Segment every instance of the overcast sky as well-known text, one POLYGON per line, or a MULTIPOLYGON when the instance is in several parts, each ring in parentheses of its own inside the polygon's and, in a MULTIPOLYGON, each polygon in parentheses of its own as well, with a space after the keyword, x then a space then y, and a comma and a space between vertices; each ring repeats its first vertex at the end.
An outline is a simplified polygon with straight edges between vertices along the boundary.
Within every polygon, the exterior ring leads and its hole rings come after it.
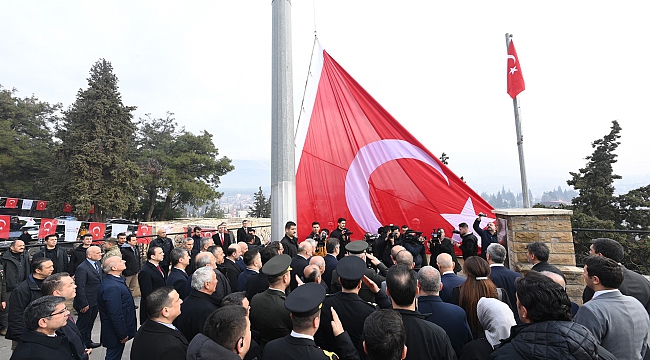
MULTIPOLYGON (((619 190, 650 184, 650 118, 650 22, 648 1, 605 2, 601 1, 547 1, 541 2, 501 1, 433 1, 293 0, 294 106, 301 104, 315 28, 323 48, 436 156, 447 152, 451 169, 477 191, 496 192, 502 186, 520 192, 518 163, 512 102, 506 91, 506 31, 513 34, 527 88, 520 96, 528 182, 535 195, 560 184, 565 189, 569 171, 578 171, 592 151, 590 143, 608 133, 612 120, 617 119, 623 129, 615 172, 623 176, 619 190)), ((4 1, 0 6, 0 85, 19 89, 19 96, 36 95, 42 100, 70 106, 80 88, 85 88, 90 66, 101 57, 112 62, 125 104, 137 106, 136 119, 148 113, 161 118, 168 111, 175 113, 178 122, 194 133, 205 129, 213 134, 220 154, 238 160, 270 160, 271 106, 271 1, 129 1, 4 1)))

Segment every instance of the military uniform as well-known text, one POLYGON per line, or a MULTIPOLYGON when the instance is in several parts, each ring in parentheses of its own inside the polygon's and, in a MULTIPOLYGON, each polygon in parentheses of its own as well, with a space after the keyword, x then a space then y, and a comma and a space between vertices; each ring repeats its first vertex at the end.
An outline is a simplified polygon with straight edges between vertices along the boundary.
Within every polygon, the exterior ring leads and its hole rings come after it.
MULTIPOLYGON (((359 359, 359 356, 347 332, 343 332, 336 337, 337 348, 341 349, 340 353, 340 357, 335 353, 321 349, 316 344, 310 335, 312 330, 305 333, 299 333, 292 331, 290 335, 272 341, 267 344, 264 350, 264 354, 265 358, 274 359, 294 360, 315 359, 321 360, 346 359, 359 359)), ((304 318, 313 316, 322 308, 322 302, 325 298, 325 290, 320 284, 314 283, 307 283, 297 288, 289 294, 285 302, 285 306, 291 313, 294 318, 304 318)))
MULTIPOLYGON (((285 302, 286 296, 284 291, 269 288, 267 290, 252 297, 250 304, 250 314, 251 328, 260 332, 260 346, 263 348, 269 341, 280 338, 289 334, 292 329, 292 324, 289 311, 285 307, 285 302)), ((262 273, 271 276, 277 276, 286 273, 290 268, 291 258, 285 254, 274 256, 262 267, 262 273)))
MULTIPOLYGON (((352 254, 360 254, 365 253, 368 247, 368 243, 364 241, 352 241, 344 247, 346 251, 352 254)), ((379 303, 380 301, 366 284, 362 284, 361 288, 358 294, 360 298, 367 302, 379 303)), ((362 274, 367 277, 379 286, 387 279, 378 273, 373 269, 367 268, 364 262, 364 266, 365 272, 362 274)), ((341 291, 341 285, 338 279, 339 275, 338 266, 332 273, 332 283, 328 284, 332 290, 332 292, 337 292, 341 291)), ((387 269, 385 265, 380 262, 379 269, 382 273, 386 273, 387 269)))
MULTIPOLYGON (((328 296, 324 299, 320 327, 316 333, 315 338, 316 343, 324 349, 337 352, 342 353, 342 349, 338 348, 338 341, 334 338, 331 325, 332 318, 331 309, 334 308, 338 314, 344 329, 348 332, 352 342, 355 346, 359 345, 364 325, 365 319, 378 308, 374 305, 365 301, 357 294, 349 292, 339 292, 328 296)), ((361 258, 349 256, 344 258, 338 263, 337 268, 342 279, 359 282, 365 274, 365 263, 361 258)), ((381 308, 391 308, 391 303, 389 298, 381 289, 376 295, 381 308)))

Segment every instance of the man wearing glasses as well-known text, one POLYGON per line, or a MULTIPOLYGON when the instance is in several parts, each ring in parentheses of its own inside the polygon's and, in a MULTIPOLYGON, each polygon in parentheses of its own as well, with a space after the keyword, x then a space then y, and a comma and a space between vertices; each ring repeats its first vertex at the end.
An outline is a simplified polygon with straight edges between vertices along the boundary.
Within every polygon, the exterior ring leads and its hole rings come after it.
POLYGON ((51 360, 66 359, 79 359, 79 356, 70 343, 68 339, 60 330, 67 322, 70 313, 65 304, 65 297, 48 295, 35 300, 28 305, 25 310, 24 316, 26 332, 23 335, 20 342, 13 353, 10 359, 47 359, 51 360))

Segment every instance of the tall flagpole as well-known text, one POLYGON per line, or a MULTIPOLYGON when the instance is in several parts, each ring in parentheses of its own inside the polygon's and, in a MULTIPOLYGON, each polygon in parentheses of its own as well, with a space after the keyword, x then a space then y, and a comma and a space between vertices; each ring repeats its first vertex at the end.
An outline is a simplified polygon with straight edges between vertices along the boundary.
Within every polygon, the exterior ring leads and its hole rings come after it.
MULTIPOLYGON (((530 201, 527 180, 524 157, 523 142, 523 137, 521 129, 520 116, 520 108, 518 94, 513 100, 513 105, 514 109, 517 143, 519 159, 521 181, 523 201, 523 208, 530 208, 530 201)), ((505 33, 507 49, 508 50, 511 42, 512 34, 505 33)))
POLYGON ((293 95, 291 29, 291 4, 289 0, 272 0, 272 145, 271 154, 272 158, 271 169, 271 232, 273 240, 280 240, 284 235, 284 226, 287 221, 296 221, 295 155, 295 150, 293 108, 293 95))

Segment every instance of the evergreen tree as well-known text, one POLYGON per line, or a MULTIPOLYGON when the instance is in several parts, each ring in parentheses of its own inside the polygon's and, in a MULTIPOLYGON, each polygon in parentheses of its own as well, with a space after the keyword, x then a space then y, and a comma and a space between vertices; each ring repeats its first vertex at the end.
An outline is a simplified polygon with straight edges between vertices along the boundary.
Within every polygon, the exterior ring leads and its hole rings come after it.
POLYGON ((118 86, 118 78, 113 72, 112 64, 104 59, 99 59, 91 68, 87 88, 78 90, 76 101, 64 113, 63 121, 57 126, 57 136, 61 141, 55 151, 56 165, 52 181, 52 202, 58 209, 64 201, 72 204, 77 214, 83 216, 93 205, 96 209, 95 214, 101 218, 99 210, 103 210, 102 214, 120 216, 129 210, 133 212, 137 207, 137 202, 141 190, 139 169, 132 159, 133 151, 133 142, 136 126, 132 120, 132 112, 137 108, 123 105, 118 86))
POLYGON ((172 113, 168 113, 166 119, 153 119, 149 116, 145 119, 141 119, 141 125, 138 135, 138 157, 143 174, 144 192, 145 220, 149 222, 155 210, 160 209, 156 216, 162 219, 168 218, 169 212, 189 205, 195 207, 202 206, 207 202, 220 198, 223 194, 216 191, 221 176, 234 169, 229 158, 225 157, 218 158, 218 151, 214 145, 211 134, 206 131, 196 136, 182 128, 179 130, 172 113), (157 206, 162 201, 162 207, 157 206))
POLYGON ((47 175, 53 165, 52 150, 54 146, 52 131, 50 127, 57 121, 57 112, 62 108, 60 104, 51 105, 45 102, 40 101, 33 95, 29 97, 20 98, 15 95, 16 89, 10 90, 0 87, 0 175, 0 193, 4 196, 23 198, 47 198, 47 190, 50 184, 47 175))
POLYGON ((269 218, 271 215, 271 204, 270 199, 267 200, 263 193, 261 186, 260 185, 259 191, 254 194, 255 198, 253 206, 249 208, 248 216, 256 218, 269 218))
POLYGON ((576 173, 570 172, 572 178, 566 182, 580 193, 572 201, 575 213, 579 213, 602 220, 614 220, 617 214, 615 204, 614 189, 614 180, 621 179, 621 176, 614 174, 612 164, 617 163, 615 151, 620 143, 619 141, 621 128, 616 120, 613 120, 610 133, 592 143, 592 148, 595 149, 592 155, 586 157, 587 165, 576 173))

